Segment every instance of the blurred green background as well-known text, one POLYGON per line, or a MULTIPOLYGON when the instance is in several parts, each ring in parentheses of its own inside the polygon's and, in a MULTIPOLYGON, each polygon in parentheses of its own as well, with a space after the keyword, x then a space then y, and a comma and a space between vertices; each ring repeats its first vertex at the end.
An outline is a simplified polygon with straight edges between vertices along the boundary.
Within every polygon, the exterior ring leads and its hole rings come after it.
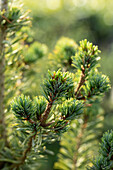
MULTIPOLYGON (((102 107, 105 113, 105 116, 103 132, 109 129, 113 129, 113 123, 112 125, 113 119, 113 78, 112 74, 113 70, 113 16, 113 1, 109 0, 70 0, 31 0, 33 1, 28 0, 24 0, 24 8, 32 10, 30 14, 32 18, 32 27, 30 32, 27 33, 31 36, 31 43, 37 41, 44 44, 48 45, 48 53, 53 51, 55 45, 59 38, 63 36, 68 37, 74 39, 78 44, 80 40, 87 39, 94 44, 99 46, 99 48, 102 52, 100 56, 101 56, 101 62, 100 60, 101 67, 99 68, 103 73, 108 75, 110 79, 112 88, 110 92, 106 95, 102 103, 102 107)), ((38 90, 42 81, 43 76, 45 76, 49 67, 50 67, 47 54, 43 58, 39 58, 37 62, 37 73, 36 71, 37 77, 37 83, 33 83, 35 78, 32 77, 31 84, 31 88, 33 85, 33 89, 32 93, 36 95, 41 93, 38 90)), ((49 163, 51 167, 54 162, 51 161, 49 163)), ((50 146, 51 150, 54 150, 54 146, 50 146)), ((29 94, 28 90, 25 92, 29 94)))

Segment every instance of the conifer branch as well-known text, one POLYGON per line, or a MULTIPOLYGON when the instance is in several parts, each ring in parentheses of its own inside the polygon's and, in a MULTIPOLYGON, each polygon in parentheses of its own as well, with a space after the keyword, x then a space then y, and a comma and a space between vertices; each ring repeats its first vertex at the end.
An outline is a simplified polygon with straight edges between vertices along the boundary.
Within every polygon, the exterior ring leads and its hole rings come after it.
POLYGON ((12 168, 18 168, 23 164, 24 164, 25 161, 29 152, 31 151, 32 147, 32 140, 35 139, 36 135, 36 131, 34 135, 30 137, 27 148, 24 150, 23 155, 20 159, 20 162, 18 163, 13 164, 11 167, 12 170, 14 169, 12 168))
POLYGON ((102 170, 104 169, 109 170, 113 170, 113 131, 111 130, 112 131, 105 132, 101 140, 99 151, 99 155, 97 156, 96 157, 96 158, 92 160, 93 166, 89 167, 86 168, 89 170, 98 170, 102 169, 102 170))

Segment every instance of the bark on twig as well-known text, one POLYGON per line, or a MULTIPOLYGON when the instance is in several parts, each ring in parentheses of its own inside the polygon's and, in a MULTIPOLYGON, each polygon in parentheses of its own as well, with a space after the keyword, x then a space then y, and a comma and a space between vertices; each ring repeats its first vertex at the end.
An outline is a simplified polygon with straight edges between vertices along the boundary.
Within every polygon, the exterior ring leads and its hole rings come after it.
POLYGON ((43 116, 41 119, 41 125, 44 126, 50 112, 52 107, 53 102, 49 102, 51 103, 48 103, 47 107, 43 116))
POLYGON ((81 75, 79 83, 75 91, 75 95, 77 98, 77 93, 78 93, 81 87, 84 83, 85 81, 85 77, 84 70, 83 70, 81 75))

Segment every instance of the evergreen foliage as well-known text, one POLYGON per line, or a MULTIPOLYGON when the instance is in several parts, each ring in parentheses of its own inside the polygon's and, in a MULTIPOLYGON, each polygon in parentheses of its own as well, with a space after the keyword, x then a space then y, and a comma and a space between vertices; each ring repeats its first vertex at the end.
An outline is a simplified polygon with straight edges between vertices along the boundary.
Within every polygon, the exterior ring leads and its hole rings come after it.
POLYGON ((34 107, 35 105, 37 120, 41 114, 44 113, 45 109, 46 109, 47 103, 46 99, 42 96, 38 96, 40 97, 35 97, 34 102, 34 107))
MULTIPOLYGON (((76 45, 78 47, 76 51, 75 56, 72 56, 73 64, 72 62, 73 67, 64 67, 72 72, 74 72, 74 67, 76 68, 74 79, 77 83, 75 83, 76 88, 75 91, 75 95, 76 99, 81 100, 85 103, 86 103, 84 110, 83 116, 80 117, 78 121, 73 121, 68 131, 61 139, 61 146, 60 153, 58 154, 59 160, 58 158, 58 162, 55 163, 55 169, 82 169, 89 163, 90 157, 91 155, 96 153, 98 141, 97 139, 100 135, 102 127, 102 123, 104 118, 103 113, 99 107, 97 102, 100 102, 100 99, 103 94, 103 92, 106 88, 106 90, 110 88, 109 81, 108 77, 107 77, 101 73, 99 73, 97 69, 98 67, 98 61, 100 60, 98 47, 93 45, 92 43, 87 42, 87 40, 84 40, 80 42, 80 46, 76 45), (95 131, 99 131, 96 134, 95 131), (68 135, 69 137, 70 135, 69 140, 68 139, 68 135)), ((55 63, 57 58, 53 57, 53 63, 55 63)), ((62 58, 59 51, 58 56, 62 58)))
MULTIPOLYGON (((3 105, 5 100, 0 100, 2 108, 0 114, 0 118, 2 123, 2 127, 3 131, 0 137, 0 145, 1 143, 0 152, 0 169, 31 169, 31 165, 35 169, 40 166, 37 162, 42 157, 44 152, 49 152, 47 153, 53 154, 52 152, 47 150, 45 146, 46 143, 50 143, 56 140, 68 129, 71 122, 75 119, 76 123, 80 126, 80 131, 76 132, 77 136, 77 154, 74 158, 74 163, 76 168, 78 152, 81 140, 82 140, 81 135, 86 127, 87 121, 89 119, 89 115, 86 114, 86 109, 94 103, 98 99, 100 94, 104 94, 110 87, 110 83, 108 77, 103 75, 99 73, 96 67, 99 58, 98 54, 100 53, 97 46, 95 46, 91 43, 86 40, 81 41, 79 46, 72 40, 66 38, 62 38, 58 43, 56 47, 56 51, 52 54, 61 61, 63 65, 72 65, 77 69, 73 69, 73 73, 67 72, 62 72, 61 70, 48 72, 48 78, 45 79, 42 84, 43 88, 43 96, 34 97, 31 100, 29 96, 21 95, 17 95, 21 92, 18 91, 15 95, 16 97, 11 104, 12 110, 15 116, 13 123, 13 129, 10 133, 7 139, 7 135, 3 135, 5 124, 2 118, 6 117, 4 113, 3 105), (78 120, 83 119, 82 125, 79 125, 78 120), (60 58, 62 55, 62 59, 60 58)), ((9 6, 5 8, 7 9, 2 8, 0 12, 0 19, 1 23, 0 27, 0 31, 2 39, 2 43, 0 45, 0 66, 3 68, 0 70, 0 74, 2 81, 0 84, 0 88, 1 92, 6 82, 8 82, 10 76, 14 80, 15 86, 22 87, 18 83, 18 79, 21 82, 26 73, 24 69, 25 65, 31 63, 33 64, 37 59, 42 57, 46 54, 47 50, 47 46, 37 43, 31 45, 32 50, 28 53, 24 59, 22 57, 22 47, 21 43, 25 42, 22 37, 23 33, 21 30, 22 27, 28 25, 29 21, 29 17, 27 17, 27 13, 22 12, 21 8, 17 7, 9 6), (10 69, 13 69, 13 75, 9 75, 9 69, 5 72, 6 79, 4 79, 4 68, 5 70, 4 60, 8 66, 9 65, 10 69), (19 72, 20 78, 14 75, 16 71, 19 72), (5 35, 2 38, 2 33, 5 35), (13 64, 16 62, 16 65, 13 64)), ((7 99, 10 91, 10 95, 12 95, 13 86, 8 92, 8 84, 6 87, 6 94, 7 99)), ((4 94, 0 94, 0 99, 3 98, 4 94)), ((111 159, 112 155, 111 153, 108 159, 111 159)), ((104 136, 104 140, 106 141, 107 137, 104 136)), ((91 127, 87 125, 87 129, 91 127)), ((93 126, 92 122, 90 126, 93 126)), ((7 101, 6 108, 8 104, 7 101)), ((64 69, 67 71, 67 68, 64 69)), ((108 138, 111 140, 111 137, 108 138)))
POLYGON ((53 69, 54 69, 57 68, 55 69, 63 68, 64 71, 66 71, 70 69, 72 62, 72 58, 70 57, 74 56, 77 50, 78 45, 77 44, 74 40, 70 39, 70 38, 63 37, 59 39, 56 45, 54 50, 52 51, 54 52, 49 54, 50 64, 52 64, 53 69))
POLYGON ((93 166, 86 169, 93 170, 104 170, 104 169, 108 170, 112 170, 113 168, 113 131, 111 130, 112 131, 105 132, 105 133, 102 138, 101 140, 99 152, 99 156, 96 157, 95 160, 92 161, 93 165, 93 166))
MULTIPOLYGON (((60 70, 52 72, 50 70, 48 73, 48 77, 43 83, 43 88, 45 99, 41 97, 37 100, 33 100, 31 105, 31 100, 27 97, 21 96, 15 100, 12 105, 12 108, 17 118, 22 119, 22 123, 28 126, 30 122, 31 125, 29 129, 32 133, 34 128, 34 136, 29 137, 31 142, 37 135, 38 130, 40 129, 40 134, 45 137, 40 144, 42 146, 45 141, 47 142, 49 137, 49 141, 56 138, 55 136, 59 135, 67 130, 70 122, 83 112, 82 110, 88 108, 87 101, 91 98, 92 103, 96 101, 99 97, 99 94, 103 93, 102 94, 110 88, 109 79, 105 76, 100 73, 93 75, 91 74, 97 73, 97 68, 93 68, 93 73, 88 71, 87 69, 91 62, 90 57, 92 58, 92 51, 97 50, 95 47, 85 40, 81 44, 86 47, 87 53, 84 54, 84 47, 82 49, 83 51, 81 52, 81 48, 77 48, 83 56, 81 67, 77 68, 81 70, 81 75, 78 84, 75 90, 73 76, 67 72, 62 73, 60 70), (88 55, 89 62, 85 59, 88 55), (42 104, 40 103, 44 103, 43 109, 41 108, 42 104), (91 52, 89 46, 93 47, 91 52), (48 137, 45 135, 48 131, 48 137), (36 105, 37 107, 39 110, 36 109, 36 105), (27 120, 28 124, 25 123, 27 120), (96 95, 96 98, 93 96, 96 95), (88 50, 89 47, 89 52, 88 50), (38 112, 38 117, 37 115, 38 112)), ((75 167, 79 166, 78 165, 77 160, 80 157, 81 153, 79 154, 80 145, 86 142, 86 141, 82 140, 85 132, 84 128, 90 129, 93 124, 88 122, 89 116, 84 112, 83 118, 83 123, 81 124, 78 123, 77 133, 77 142, 76 146, 77 152, 75 157, 73 156, 75 167)), ((74 55, 76 56, 72 58, 72 63, 77 66, 79 59, 79 55, 74 55), (78 56, 78 59, 74 59, 78 56)), ((93 140, 94 136, 90 138, 86 138, 88 141, 93 140)), ((98 62, 93 62, 96 63, 92 66, 95 67, 98 62)), ((89 130, 89 135, 93 132, 89 130)), ((30 150, 32 149, 32 145, 30 145, 30 150)), ((94 124, 99 123, 99 120, 94 124)), ((83 152, 87 151, 86 148, 83 152)), ((92 59, 95 61, 97 59, 92 59)), ((97 55, 94 56, 97 58, 97 55)), ((83 167, 83 161, 82 164, 83 167)), ((27 152, 26 155, 27 157, 27 152)))
POLYGON ((105 91, 109 89, 110 85, 109 86, 110 83, 108 77, 104 75, 100 74, 95 74, 97 75, 93 75, 93 76, 89 78, 88 82, 86 84, 86 94, 88 97, 92 97, 96 95, 98 95, 96 96, 100 95, 105 91))
POLYGON ((86 78, 89 73, 90 73, 91 69, 95 67, 98 62, 98 61, 100 58, 99 56, 100 50, 98 50, 98 46, 96 46, 89 42, 88 43, 86 39, 81 41, 80 42, 80 47, 79 45, 78 51, 75 56, 74 58, 73 56, 73 64, 75 67, 76 68, 82 71, 83 72, 84 72, 85 76, 86 78))
POLYGON ((20 6, 16 7, 12 4, 7 2, 8 1, 1 1, 0 20, 0 79, 1 77, 0 84, 0 115, 1 129, 1 133, 0 138, 4 138, 6 144, 7 143, 8 145, 6 134, 6 127, 5 123, 9 124, 11 120, 11 118, 7 119, 7 114, 10 113, 10 106, 9 106, 11 101, 14 96, 19 94, 19 89, 21 88, 22 82, 21 84, 22 74, 22 70, 24 66, 22 52, 22 47, 23 47, 22 43, 24 40, 25 36, 20 31, 23 26, 27 26, 30 25, 30 19, 28 16, 28 12, 24 12, 20 6))
POLYGON ((34 110, 32 103, 32 102, 29 97, 27 97, 23 95, 21 95, 21 96, 15 99, 12 104, 12 109, 14 112, 16 117, 21 119, 25 118, 26 120, 27 118, 30 119, 32 117, 34 110))
MULTIPOLYGON (((12 3, 8 3, 8 1, 3 1, 1 2, 0 13, 0 147, 0 169, 5 168, 6 170, 6 168, 10 169, 10 164, 17 163, 15 160, 18 160, 18 157, 23 155, 23 154, 25 150, 24 146, 22 151, 22 147, 19 142, 22 141, 23 136, 24 136, 24 140, 26 138, 25 133, 20 138, 20 134, 18 132, 14 136, 14 131, 9 126, 14 124, 14 118, 12 114, 12 112, 10 108, 11 101, 14 96, 18 96, 23 87, 27 86, 24 83, 24 76, 29 73, 27 73, 27 66, 24 60, 23 51, 24 48, 25 50, 25 43, 28 42, 28 36, 26 36, 25 27, 31 25, 30 17, 28 15, 29 11, 25 12, 22 9, 18 3, 18 7, 17 7, 12 3), (24 27, 24 32, 23 30, 24 27)), ((28 115, 29 115, 28 111, 32 110, 32 112, 34 112, 32 105, 30 102, 29 96, 24 98, 24 95, 21 95, 17 101, 15 98, 15 107, 12 103, 13 110, 15 108, 17 112, 14 114, 20 118, 22 114, 23 116, 27 111, 28 115), (16 113, 19 113, 19 108, 20 110, 20 115, 16 113)), ((21 120, 20 123, 20 129, 22 129, 24 125, 21 120)), ((40 43, 37 48, 41 47, 40 43)), ((43 52, 42 51, 41 58, 43 54, 43 52)), ((41 51, 39 50, 37 49, 37 51, 41 51)), ((29 61, 29 65, 30 67, 30 63, 29 61)), ((27 129, 29 129, 28 127, 27 125, 27 129)), ((44 48, 46 48, 45 45, 44 48)))
POLYGON ((48 79, 44 81, 43 89, 45 94, 46 99, 51 102, 56 101, 58 99, 59 99, 64 96, 65 97, 70 95, 74 95, 73 94, 74 87, 72 77, 71 79, 70 75, 67 75, 69 74, 64 72, 63 74, 59 69, 57 72, 49 72, 49 77, 48 79))
POLYGON ((81 114, 83 107, 82 103, 79 101, 75 101, 77 100, 70 98, 72 99, 67 100, 60 105, 59 108, 59 112, 63 113, 62 114, 62 117, 68 120, 70 120, 75 119, 73 118, 81 114))
POLYGON ((58 160, 54 165, 54 169, 60 169, 64 170, 65 168, 66 170, 73 169, 71 170, 77 169, 79 170, 87 168, 85 167, 90 164, 90 161, 91 157, 97 153, 98 140, 96 139, 101 136, 100 135, 102 130, 104 117, 102 112, 99 110, 98 112, 98 107, 96 110, 96 105, 94 108, 97 115, 93 115, 91 111, 87 113, 89 114, 87 115, 86 116, 84 112, 83 114, 85 115, 81 115, 77 120, 72 121, 70 127, 66 133, 62 136, 60 144, 61 144, 60 152, 58 154, 58 160))
POLYGON ((42 44, 38 42, 34 42, 34 43, 29 46, 31 47, 27 46, 25 52, 25 56, 24 60, 26 64, 29 64, 30 62, 30 64, 37 61, 37 59, 40 59, 41 58, 47 54, 47 50, 48 50, 46 45, 42 44))

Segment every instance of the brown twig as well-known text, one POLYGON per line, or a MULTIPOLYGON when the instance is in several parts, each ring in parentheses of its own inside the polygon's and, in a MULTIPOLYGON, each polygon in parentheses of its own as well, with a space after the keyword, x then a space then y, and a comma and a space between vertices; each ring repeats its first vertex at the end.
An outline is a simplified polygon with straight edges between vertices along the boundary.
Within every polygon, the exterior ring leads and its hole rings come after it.
POLYGON ((46 123, 43 124, 40 124, 40 126, 45 127, 47 127, 53 124, 54 123, 56 122, 54 121, 46 123))
POLYGON ((2 14, 2 18, 4 18, 8 23, 12 23, 10 20, 3 15, 2 14))
POLYGON ((41 121, 41 126, 44 126, 45 128, 45 123, 51 110, 53 102, 51 102, 53 101, 49 102, 43 116, 40 121, 41 121))
POLYGON ((30 152, 30 151, 32 147, 32 139, 34 138, 35 140, 36 132, 35 135, 34 135, 29 139, 28 146, 25 151, 24 150, 23 157, 21 159, 21 164, 23 164, 27 156, 28 152, 30 152))
POLYGON ((79 83, 75 91, 75 95, 77 98, 77 94, 79 90, 84 83, 85 81, 85 77, 84 70, 83 70, 81 75, 79 83))
MULTIPOLYGON (((38 126, 47 127, 54 123, 56 121, 50 121, 52 122, 44 123, 40 123, 40 125, 38 126)), ((23 119, 30 122, 30 123, 35 125, 36 127, 37 124, 38 123, 33 120, 28 118, 23 119)))
POLYGON ((20 162, 16 164, 16 163, 12 165, 11 170, 13 170, 15 168, 19 168, 19 165, 20 167, 23 163, 24 165, 25 159, 26 159, 28 154, 30 151, 32 147, 32 141, 34 137, 34 140, 36 136, 36 132, 34 135, 30 137, 28 144, 28 146, 23 153, 23 155, 20 160, 20 162))
POLYGON ((89 92, 87 96, 88 97, 83 96, 79 93, 76 98, 78 99, 76 100, 82 100, 86 101, 86 99, 88 99, 92 97, 91 94, 92 90, 93 92, 93 89, 91 89, 91 92, 89 92))

